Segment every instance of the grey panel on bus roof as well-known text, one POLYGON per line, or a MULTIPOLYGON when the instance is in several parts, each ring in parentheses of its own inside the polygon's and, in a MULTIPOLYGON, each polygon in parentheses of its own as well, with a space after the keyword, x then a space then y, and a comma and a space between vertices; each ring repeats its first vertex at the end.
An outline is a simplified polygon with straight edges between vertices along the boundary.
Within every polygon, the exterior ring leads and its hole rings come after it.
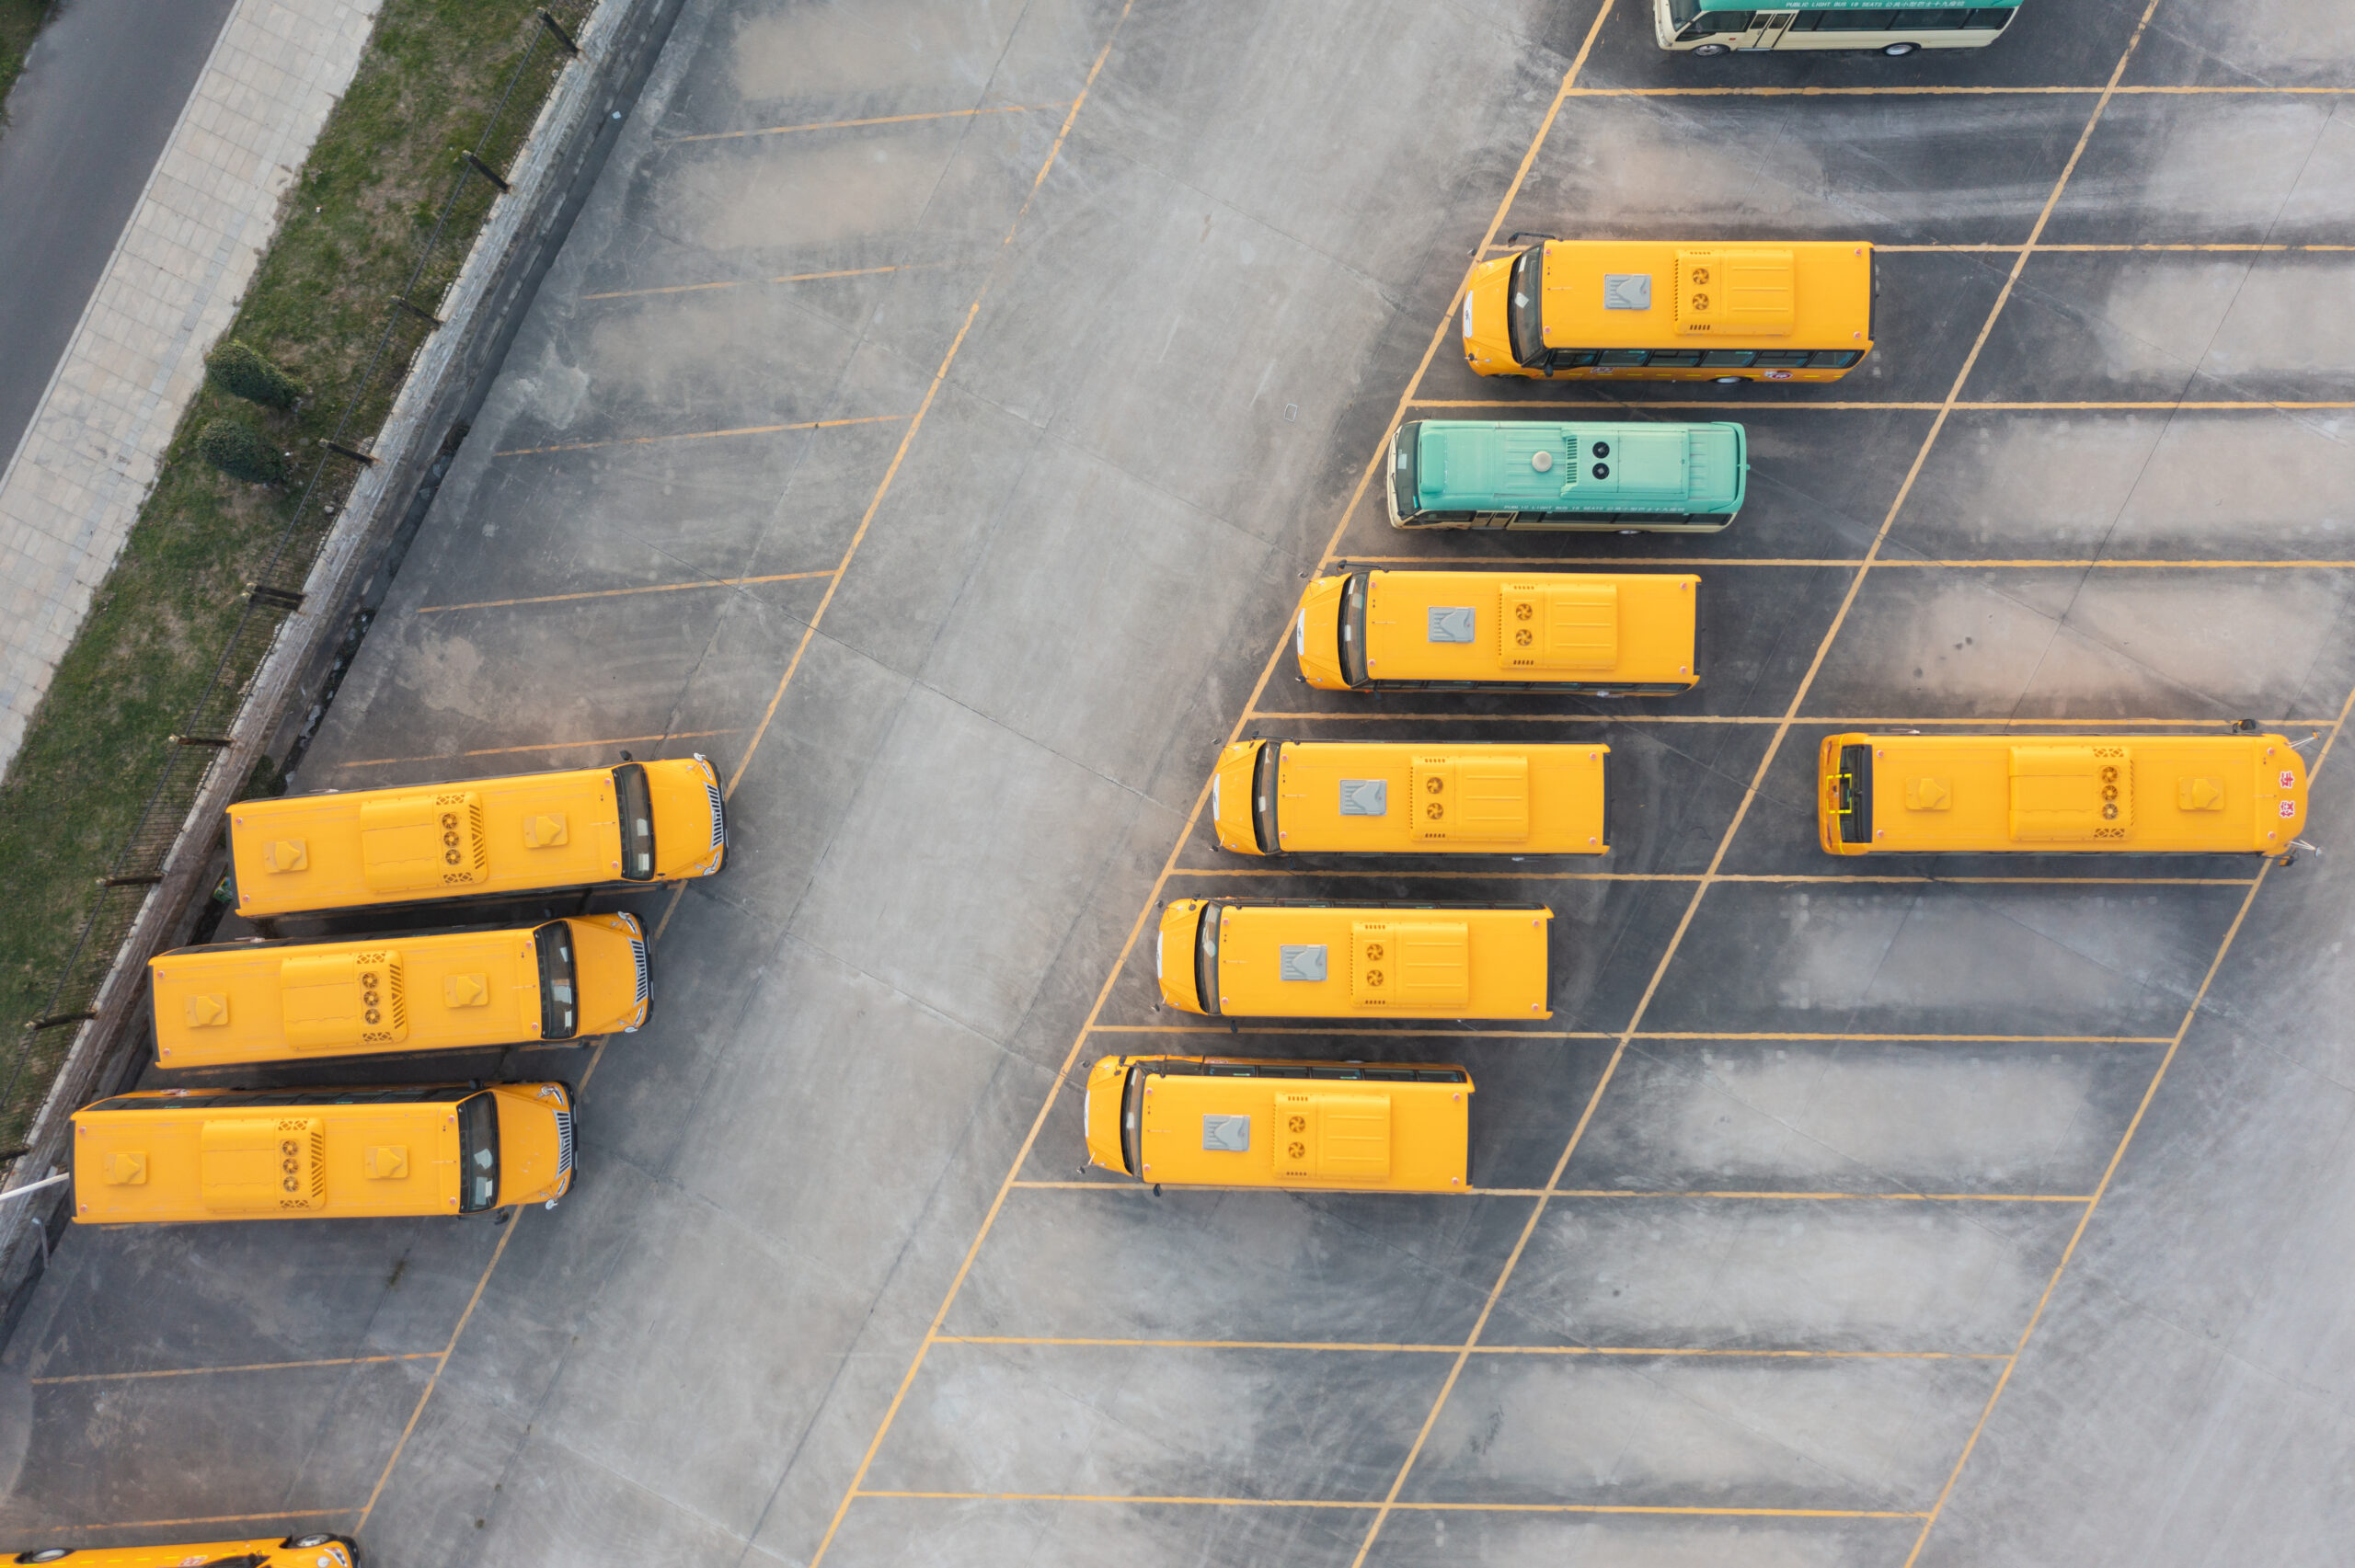
POLYGON ((1247 1152, 1249 1148, 1250 1117, 1246 1115, 1227 1115, 1205 1114, 1202 1119, 1202 1149, 1207 1151, 1247 1152))
POLYGON ((1345 779, 1339 783, 1339 814, 1345 816, 1379 817, 1386 816, 1387 780, 1345 779))
POLYGON ((1472 607, 1451 607, 1434 606, 1428 609, 1427 641, 1433 644, 1469 644, 1475 640, 1476 610, 1472 607))
POLYGON ((1280 981, 1321 982, 1327 978, 1327 946, 1322 944, 1280 944, 1280 981))
POLYGON ((1604 274, 1604 309, 1609 310, 1645 311, 1651 307, 1651 279, 1649 274, 1604 274))

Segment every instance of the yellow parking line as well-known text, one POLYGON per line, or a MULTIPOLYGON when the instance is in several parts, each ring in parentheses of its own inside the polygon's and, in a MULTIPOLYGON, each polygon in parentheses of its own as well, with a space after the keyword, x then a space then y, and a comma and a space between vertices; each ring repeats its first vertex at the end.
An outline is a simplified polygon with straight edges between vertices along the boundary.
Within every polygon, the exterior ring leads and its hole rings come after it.
POLYGON ((511 607, 704 589, 730 588, 785 581, 833 577, 831 568, 782 574, 723 578, 705 578, 683 582, 558 594, 418 607, 416 613, 424 614, 491 608, 511 607))
POLYGON ((2073 401, 1957 400, 1951 404, 1916 401, 1761 402, 1741 399, 1544 402, 1533 397, 1517 399, 1411 399, 1408 407, 1522 409, 1557 419, 1595 418, 1590 410, 1643 411, 1656 409, 1746 410, 1755 415, 1793 411, 1869 411, 1955 412, 2246 411, 2250 410, 2323 411, 2355 408, 2355 401, 2258 399, 2223 400, 2076 400, 2073 401))
POLYGON ((411 1353, 269 1363, 40 1377, 28 1379, 34 1386, 46 1386, 288 1370, 435 1359, 440 1352, 411 1353))
MULTIPOLYGON (((1171 876, 1226 878, 1290 878, 1331 880, 1516 881, 1633 883, 1695 883, 1704 880, 1705 873, 1444 871, 1407 865, 1370 871, 1328 869, 1320 867, 1253 867, 1215 865, 1173 867, 1171 876)), ((2242 877, 2021 876, 1844 875, 1821 874, 1720 874, 1713 880, 1729 884, 1924 886, 1937 884, 2008 886, 2195 887, 2247 887, 2254 878, 2242 877)))
POLYGON ((952 265, 948 262, 927 262, 789 274, 759 279, 714 280, 706 282, 581 294, 582 301, 601 301, 718 290, 882 275, 909 270, 935 269, 952 265))
POLYGON ((900 421, 911 418, 902 414, 840 418, 629 438, 557 444, 494 452, 494 458, 592 450, 617 446, 698 441, 900 421))
POLYGON ((1603 87, 1577 89, 1571 96, 1583 97, 1803 97, 2056 96, 2105 94, 2111 97, 2147 96, 2329 96, 2355 92, 2347 86, 1729 86, 1709 87, 1603 87))
POLYGON ((1023 113, 1069 108, 1068 104, 1061 103, 997 106, 955 110, 927 112, 770 127, 730 132, 693 134, 658 139, 658 144, 662 146, 722 140, 814 132, 972 118, 998 114, 1023 113))
POLYGON ((272 1510, 269 1512, 155 1519, 87 1522, 66 1526, 16 1526, 27 1534, 76 1534, 92 1530, 167 1528, 178 1527, 286 1519, 347 1516, 356 1512, 352 1507, 272 1510))
MULTIPOLYGON (((1850 568, 1867 565, 1864 557, 1782 558, 1778 557, 1531 556, 1363 555, 1352 553, 1344 558, 1349 566, 1423 566, 1449 569, 1487 569, 1511 566, 1571 567, 1585 570, 1687 568, 1850 568)), ((2355 569, 2355 558, 2235 558, 2029 557, 1930 558, 1891 557, 1871 562, 1875 569, 1977 570, 2176 570, 2193 569, 2334 570, 2355 569)))
MULTIPOLYGON (((1762 1191, 1737 1189, 1671 1191, 1668 1190, 1471 1187, 1448 1189, 1415 1195, 1445 1198, 1464 1196, 1607 1200, 1654 1199, 1733 1201, 1960 1203, 2083 1205, 2093 1201, 2092 1196, 2008 1193, 1943 1193, 1877 1192, 1873 1193, 1762 1191)), ((1023 1179, 1011 1184, 1017 1190, 1070 1190, 1134 1194, 1148 1193, 1155 1184, 1117 1180, 1023 1179)), ((1210 1184, 1187 1184, 1188 1191, 1265 1193, 1265 1185, 1210 1184)), ((1463 1350, 1461 1344, 1434 1348, 1463 1350)), ((936 1338, 947 1343, 955 1336, 940 1335, 936 1338)))
POLYGON ((1138 1506, 1191 1506, 1447 1513, 1489 1513, 1748 1517, 1919 1519, 1925 1516, 1921 1511, 1907 1511, 1648 1505, 1310 1499, 1168 1494, 1118 1494, 857 1489, 845 1499, 1045 1504, 1091 1504, 1138 1506))
POLYGON ((596 739, 569 740, 475 750, 453 753, 408 757, 351 760, 336 764, 339 768, 399 764, 575 749, 590 749, 726 737, 739 732, 733 728, 691 732, 678 732, 596 739))
MULTIPOLYGON (((1362 1354, 1452 1354, 1462 1348, 1456 1344, 1173 1339, 1101 1337, 942 1334, 936 1342, 949 1345, 1101 1348, 1299 1351, 1362 1354)), ((1832 1350, 1793 1348, 1721 1348, 1570 1345, 1482 1345, 1474 1354, 1499 1356, 1573 1356, 1664 1358, 1801 1359, 2009 1360, 2010 1353, 1895 1350, 1832 1350)))

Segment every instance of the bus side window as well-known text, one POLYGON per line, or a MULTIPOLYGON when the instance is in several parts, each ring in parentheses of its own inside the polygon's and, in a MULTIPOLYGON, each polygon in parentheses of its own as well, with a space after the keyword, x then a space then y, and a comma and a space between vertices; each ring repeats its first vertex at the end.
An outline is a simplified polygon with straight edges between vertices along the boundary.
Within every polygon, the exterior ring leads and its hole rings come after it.
POLYGON ((1648 365, 1695 369, 1702 363, 1703 352, 1696 350, 1655 350, 1649 352, 1648 365))
POLYGON ((1752 365, 1757 357, 1755 351, 1744 350, 1711 350, 1704 353, 1701 362, 1704 367, 1730 368, 1747 368, 1752 365))
POLYGON ((1821 13, 1821 30, 1855 31, 1891 31, 1899 13, 1890 10, 1870 11, 1834 11, 1821 13))
POLYGON ((1845 369, 1853 366, 1861 356, 1858 350, 1818 350, 1810 354, 1808 362, 1811 368, 1830 368, 1845 369))
POLYGON ((1970 12, 1969 7, 1943 7, 1901 13, 1908 29, 1915 30, 1952 30, 1964 29, 1968 24, 1970 12))
POLYGON ((1978 7, 1970 10, 1964 28, 1973 30, 2001 30, 2016 13, 2016 7, 1978 7))
POLYGON ((1794 31, 1809 31, 1817 30, 1831 13, 1823 10, 1803 10, 1797 13, 1787 30, 1794 31))
POLYGON ((1548 358, 1548 369, 1558 370, 1591 367, 1596 363, 1599 351, 1585 349, 1557 349, 1551 351, 1548 358))
POLYGON ((1806 350, 1768 350, 1758 352, 1755 361, 1756 367, 1787 369, 1806 367, 1810 355, 1806 350))
POLYGON ((1647 361, 1647 351, 1642 349, 1612 349, 1603 351, 1599 357, 1599 363, 1604 366, 1616 367, 1642 366, 1647 361))

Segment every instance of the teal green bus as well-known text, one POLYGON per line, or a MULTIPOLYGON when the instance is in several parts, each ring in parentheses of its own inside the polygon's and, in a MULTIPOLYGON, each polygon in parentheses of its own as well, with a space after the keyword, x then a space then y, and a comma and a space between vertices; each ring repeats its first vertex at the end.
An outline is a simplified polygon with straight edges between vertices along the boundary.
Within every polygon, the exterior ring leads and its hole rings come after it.
POLYGON ((1740 423, 1573 423, 1419 420, 1404 423, 1394 437, 1386 497, 1394 527, 1714 532, 1730 524, 1745 496, 1747 462, 1745 431, 1740 423))
POLYGON ((1779 50, 1839 50, 1903 56, 1924 50, 1982 47, 1993 42, 2016 16, 2020 0, 2001 0, 1995 5, 1894 6, 1871 0, 1820 0, 1805 8, 1761 8, 1752 0, 1653 0, 1656 41, 1664 49, 1706 56, 1779 50))

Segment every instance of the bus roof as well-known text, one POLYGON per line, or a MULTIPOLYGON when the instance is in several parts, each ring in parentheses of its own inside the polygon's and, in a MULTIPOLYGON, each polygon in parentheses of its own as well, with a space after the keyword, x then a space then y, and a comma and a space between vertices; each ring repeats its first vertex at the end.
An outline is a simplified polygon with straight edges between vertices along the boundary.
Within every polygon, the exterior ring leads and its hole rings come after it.
POLYGON ((239 913, 258 917, 293 910, 347 908, 513 888, 570 887, 618 879, 619 841, 613 769, 597 768, 379 791, 331 793, 240 802, 228 809, 239 913))
POLYGON ((1275 789, 1280 848, 1288 851, 1445 853, 1604 853, 1604 758, 1610 748, 1600 743, 1455 745, 1365 741, 1308 742, 1269 740, 1282 747, 1275 789))
POLYGON ((2012 851, 2021 852, 2259 853, 2281 849, 2304 828, 2306 769, 2299 754, 2281 735, 1847 735, 1830 736, 1824 743, 1819 814, 1826 847, 1837 853, 2012 851), (1841 775, 1850 751, 1860 751, 1867 812, 1842 812, 1841 775))
POLYGON ((1396 1065, 1149 1059, 1141 1120, 1141 1180, 1183 1184, 1430 1191, 1461 1189, 1468 1173, 1468 1112, 1473 1085, 1460 1070, 1396 1065))
POLYGON ((177 950, 150 960, 158 1059, 161 1065, 182 1068, 290 1055, 493 1045, 539 1037, 542 1003, 533 927, 316 944, 236 943, 177 950))
POLYGON ((1689 509, 1729 512, 1738 509, 1744 489, 1742 427, 1729 422, 1643 424, 1637 423, 1421 420, 1417 442, 1415 479, 1418 504, 1431 509, 1515 509, 1574 504, 1676 504, 1689 509))
MULTIPOLYGON (((329 1211, 344 1216, 457 1212, 459 1193, 457 1099, 257 1104, 233 1095, 191 1093, 182 1097, 123 1095, 83 1110, 74 1116, 75 1219, 86 1224, 147 1220, 295 1218, 329 1211)), ((322 1101, 339 1092, 318 1090, 322 1101)))
POLYGON ((1366 628, 1367 674, 1373 681, 1561 681, 1587 684, 1693 683, 1699 577, 1690 574, 1544 573, 1522 569, 1500 571, 1373 571, 1369 576, 1366 628))
POLYGON ((1545 242, 1542 335, 1548 348, 1869 349, 1873 247, 1863 241, 1723 242, 1603 240, 1545 242))
POLYGON ((1547 1004, 1547 930, 1552 912, 1546 907, 1249 905, 1219 900, 1218 960, 1219 1012, 1240 1016, 1341 1016, 1372 1013, 1402 1017, 1549 1018, 1547 1004))

